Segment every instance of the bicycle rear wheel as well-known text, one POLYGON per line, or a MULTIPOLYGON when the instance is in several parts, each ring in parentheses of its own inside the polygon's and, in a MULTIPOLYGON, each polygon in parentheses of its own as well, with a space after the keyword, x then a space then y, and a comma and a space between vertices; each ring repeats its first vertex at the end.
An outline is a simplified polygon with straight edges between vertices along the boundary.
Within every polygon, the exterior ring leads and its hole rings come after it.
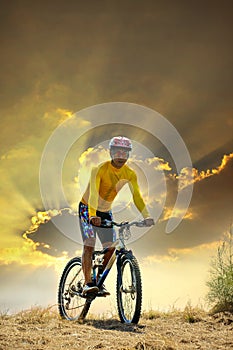
POLYGON ((121 258, 121 279, 118 275, 117 282, 117 286, 116 290, 117 294, 117 300, 118 312, 120 319, 122 323, 138 323, 141 314, 142 294, 142 288, 140 271, 138 263, 135 257, 131 254, 128 253, 121 258))
POLYGON ((87 314, 91 304, 90 300, 88 300, 81 296, 82 291, 84 282, 84 278, 82 268, 81 258, 75 257, 69 261, 65 267, 60 280, 58 292, 58 306, 59 312, 61 317, 68 320, 72 320, 84 319, 87 314))

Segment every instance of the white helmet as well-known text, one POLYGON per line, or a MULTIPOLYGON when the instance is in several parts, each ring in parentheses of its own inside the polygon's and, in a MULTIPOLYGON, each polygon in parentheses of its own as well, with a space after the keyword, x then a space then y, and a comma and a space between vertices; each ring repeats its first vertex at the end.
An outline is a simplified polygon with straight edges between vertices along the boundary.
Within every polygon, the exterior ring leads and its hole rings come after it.
POLYGON ((114 137, 110 140, 109 147, 111 149, 113 147, 125 148, 126 149, 129 151, 133 150, 132 149, 132 144, 131 140, 125 137, 121 136, 116 136, 118 137, 114 137))

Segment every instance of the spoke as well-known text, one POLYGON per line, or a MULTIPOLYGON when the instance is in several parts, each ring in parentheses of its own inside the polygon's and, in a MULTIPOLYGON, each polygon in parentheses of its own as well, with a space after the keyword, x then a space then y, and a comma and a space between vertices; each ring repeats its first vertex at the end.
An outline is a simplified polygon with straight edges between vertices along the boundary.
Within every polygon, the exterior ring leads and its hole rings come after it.
POLYGON ((134 277, 130 262, 126 262, 125 266, 124 266, 122 278, 123 278, 121 289, 120 288, 121 292, 122 304, 123 308, 126 319, 130 322, 132 319, 134 315, 135 309, 136 296, 136 292, 135 277, 134 277))
POLYGON ((78 309, 84 306, 85 304, 84 302, 84 304, 74 307, 69 308, 68 306, 67 309, 67 310, 71 310, 78 309))

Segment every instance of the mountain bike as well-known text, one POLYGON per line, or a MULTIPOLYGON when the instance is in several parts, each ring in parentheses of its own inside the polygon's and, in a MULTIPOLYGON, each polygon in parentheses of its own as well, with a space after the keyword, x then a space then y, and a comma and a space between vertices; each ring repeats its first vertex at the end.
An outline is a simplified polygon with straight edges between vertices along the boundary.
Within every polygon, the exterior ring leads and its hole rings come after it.
MULTIPOLYGON (((92 279, 99 289, 102 286, 116 260, 117 272, 116 295, 117 299, 117 309, 121 323, 133 323, 137 324, 140 318, 142 301, 142 285, 139 265, 131 250, 126 249, 125 241, 129 239, 131 235, 130 228, 133 226, 142 227, 146 226, 144 221, 135 221, 130 223, 126 222, 120 223, 106 220, 102 227, 118 227, 118 237, 115 242, 111 245, 113 252, 104 270, 102 270, 104 254, 108 251, 109 248, 94 251, 92 259, 92 279), (102 271, 101 275, 97 271, 102 271)), ((81 257, 75 257, 69 261, 65 267, 60 280, 58 294, 58 305, 60 316, 65 319, 73 321, 78 320, 84 320, 94 299, 101 296, 96 293, 89 293, 85 296, 82 295, 84 280, 81 257)))

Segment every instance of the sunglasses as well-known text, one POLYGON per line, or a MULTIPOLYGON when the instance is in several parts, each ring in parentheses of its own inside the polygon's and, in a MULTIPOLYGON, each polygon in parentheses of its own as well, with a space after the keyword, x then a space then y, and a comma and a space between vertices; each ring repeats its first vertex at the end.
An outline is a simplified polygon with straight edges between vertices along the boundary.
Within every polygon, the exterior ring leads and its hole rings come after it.
POLYGON ((122 148, 121 148, 115 147, 117 148, 112 148, 111 151, 111 157, 114 159, 128 159, 129 155, 129 150, 122 148))

